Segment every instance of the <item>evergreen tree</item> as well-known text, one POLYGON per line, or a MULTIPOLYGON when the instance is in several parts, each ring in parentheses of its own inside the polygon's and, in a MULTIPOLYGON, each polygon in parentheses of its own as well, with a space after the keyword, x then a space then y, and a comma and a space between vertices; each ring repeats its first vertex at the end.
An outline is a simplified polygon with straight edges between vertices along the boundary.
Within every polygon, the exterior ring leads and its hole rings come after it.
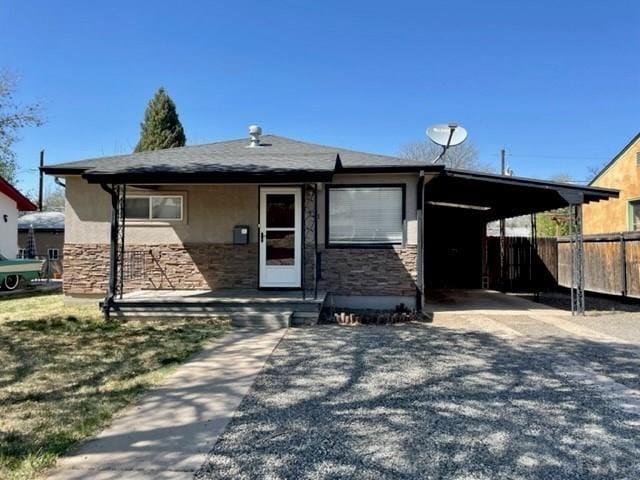
POLYGON ((140 139, 134 151, 137 152, 164 149, 175 147, 180 147, 185 145, 186 139, 183 127, 178 117, 175 104, 161 86, 150 101, 145 111, 144 120, 141 124, 141 130, 140 139))

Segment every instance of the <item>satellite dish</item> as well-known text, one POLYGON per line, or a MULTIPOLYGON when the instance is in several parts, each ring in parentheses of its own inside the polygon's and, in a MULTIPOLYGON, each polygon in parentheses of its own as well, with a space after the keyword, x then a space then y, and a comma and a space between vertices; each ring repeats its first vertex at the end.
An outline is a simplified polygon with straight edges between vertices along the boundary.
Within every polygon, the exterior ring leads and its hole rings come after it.
POLYGON ((467 130, 460 126, 453 124, 438 124, 428 128, 426 132, 427 136, 435 143, 445 148, 458 145, 465 141, 467 137, 467 130))

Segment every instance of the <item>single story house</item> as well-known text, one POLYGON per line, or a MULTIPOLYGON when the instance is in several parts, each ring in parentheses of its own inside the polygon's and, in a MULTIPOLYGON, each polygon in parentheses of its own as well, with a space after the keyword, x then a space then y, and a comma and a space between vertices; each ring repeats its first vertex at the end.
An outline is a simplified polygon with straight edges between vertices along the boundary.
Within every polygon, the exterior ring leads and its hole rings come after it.
POLYGON ((69 296, 105 296, 108 310, 123 292, 172 289, 180 294, 189 290, 294 290, 316 298, 320 291, 332 304, 356 307, 391 308, 401 304, 411 308, 421 308, 428 288, 437 288, 441 277, 457 271, 458 286, 480 288, 485 265, 482 246, 488 221, 573 205, 578 210, 582 204, 616 196, 613 190, 448 169, 441 165, 309 143, 274 135, 262 135, 259 128, 251 129, 250 138, 77 161, 43 167, 43 172, 66 179, 66 204, 64 262, 64 293, 69 296), (455 259, 447 256, 453 244, 459 254, 455 259))
POLYGON ((6 258, 14 259, 18 253, 18 228, 17 228, 19 212, 24 211, 33 211, 37 210, 37 206, 27 198, 5 179, 0 176, 0 255, 6 258))
POLYGON ((18 258, 28 258, 31 254, 37 258, 46 260, 46 270, 50 277, 61 278, 62 274, 62 261, 64 245, 64 212, 46 211, 29 213, 22 215, 18 218, 18 258), (31 248, 35 251, 30 252, 31 248))
POLYGON ((601 234, 619 232, 640 231, 640 132, 630 140, 613 159, 599 171, 591 181, 589 185, 595 187, 613 188, 619 190, 619 197, 613 198, 605 202, 601 202, 586 206, 584 210, 584 234, 601 234))

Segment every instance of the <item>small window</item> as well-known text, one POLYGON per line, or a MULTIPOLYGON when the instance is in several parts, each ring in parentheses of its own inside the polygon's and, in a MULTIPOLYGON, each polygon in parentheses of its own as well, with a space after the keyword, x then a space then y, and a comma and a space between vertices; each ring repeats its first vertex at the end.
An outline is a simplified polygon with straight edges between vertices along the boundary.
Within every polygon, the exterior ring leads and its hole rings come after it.
POLYGON ((332 186, 327 189, 328 200, 328 242, 330 246, 350 245, 355 246, 366 246, 403 244, 404 204, 404 186, 393 185, 387 186, 332 186))
POLYGON ((19 248, 17 253, 17 257, 18 259, 22 259, 26 258, 26 249, 22 248, 19 248))
POLYGON ((125 217, 128 219, 145 219, 145 220, 150 218, 149 211, 149 198, 141 197, 127 197, 125 205, 125 217))
POLYGON ((640 230, 640 200, 629 201, 629 226, 631 230, 636 231, 640 230))
POLYGON ((49 248, 48 251, 48 259, 51 260, 58 260, 59 258, 59 250, 55 248, 49 248))
POLYGON ((151 220, 180 221, 183 217, 183 196, 127 196, 125 206, 125 217, 130 220, 151 220))

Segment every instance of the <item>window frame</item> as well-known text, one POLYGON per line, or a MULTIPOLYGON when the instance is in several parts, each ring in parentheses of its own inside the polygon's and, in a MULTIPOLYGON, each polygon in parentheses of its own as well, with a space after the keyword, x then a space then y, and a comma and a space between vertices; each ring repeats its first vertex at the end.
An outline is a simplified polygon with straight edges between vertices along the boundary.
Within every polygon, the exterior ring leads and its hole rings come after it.
POLYGON ((55 261, 60 259, 59 253, 59 249, 57 248, 48 248, 47 251, 47 259, 49 260, 53 260, 55 261), (55 258, 52 258, 51 252, 55 252, 55 258))
POLYGON ((640 206, 640 197, 635 197, 637 198, 632 198, 627 200, 627 209, 628 231, 633 232, 640 232, 640 229, 635 230, 634 226, 634 222, 633 205, 635 204, 640 206))
POLYGON ((325 187, 325 219, 324 226, 325 248, 336 249, 391 249, 405 246, 406 242, 406 183, 346 183, 344 184, 327 184, 325 187), (330 204, 331 190, 340 189, 349 189, 359 188, 396 188, 401 190, 401 228, 402 240, 398 243, 332 243, 330 240, 330 204))
POLYGON ((125 223, 130 224, 153 224, 176 223, 185 223, 185 208, 186 196, 184 193, 168 192, 167 193, 157 194, 138 194, 126 195, 126 199, 133 198, 142 198, 147 199, 148 211, 148 218, 129 218, 125 216, 125 223), (180 198, 180 218, 155 218, 152 216, 153 210, 153 198, 180 198))

